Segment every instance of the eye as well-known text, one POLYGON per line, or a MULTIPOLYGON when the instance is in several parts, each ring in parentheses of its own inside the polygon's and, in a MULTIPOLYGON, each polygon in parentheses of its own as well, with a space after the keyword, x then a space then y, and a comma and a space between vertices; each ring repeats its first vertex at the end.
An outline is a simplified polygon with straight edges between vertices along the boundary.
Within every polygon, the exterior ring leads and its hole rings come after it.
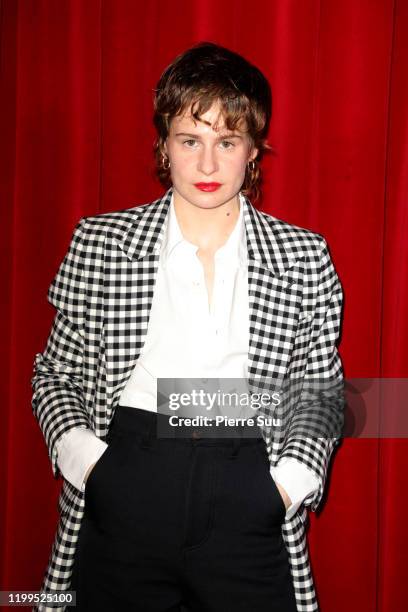
POLYGON ((182 142, 184 143, 182 144, 185 144, 189 147, 187 148, 192 148, 189 143, 194 143, 198 142, 194 139, 190 139, 182 142))
POLYGON ((221 148, 225 148, 229 149, 234 147, 236 145, 230 141, 225 140, 220 142, 222 143, 220 144, 225 145, 230 145, 228 146, 224 146, 221 148))

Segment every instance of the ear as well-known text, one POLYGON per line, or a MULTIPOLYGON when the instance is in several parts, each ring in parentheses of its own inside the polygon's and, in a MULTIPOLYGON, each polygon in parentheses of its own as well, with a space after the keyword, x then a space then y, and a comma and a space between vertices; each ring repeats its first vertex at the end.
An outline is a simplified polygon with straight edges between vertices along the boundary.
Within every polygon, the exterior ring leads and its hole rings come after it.
POLYGON ((250 152, 250 154, 248 160, 248 161, 252 161, 253 160, 257 157, 258 153, 258 149, 257 148, 253 148, 250 152))

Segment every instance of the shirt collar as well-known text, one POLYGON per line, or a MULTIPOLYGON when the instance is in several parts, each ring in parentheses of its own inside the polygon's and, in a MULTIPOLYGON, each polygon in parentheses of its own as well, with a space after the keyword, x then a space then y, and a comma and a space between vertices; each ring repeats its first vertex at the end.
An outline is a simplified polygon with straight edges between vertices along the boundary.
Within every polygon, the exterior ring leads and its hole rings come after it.
MULTIPOLYGON (((240 206, 238 219, 232 231, 225 244, 216 251, 215 258, 219 260, 237 261, 240 265, 245 265, 247 261, 246 236, 243 211, 245 202, 243 195, 239 191, 239 202, 240 206)), ((161 262, 164 267, 176 249, 182 244, 183 248, 191 250, 192 255, 196 253, 198 247, 186 240, 182 234, 177 218, 174 205, 174 192, 170 201, 161 253, 161 262)))

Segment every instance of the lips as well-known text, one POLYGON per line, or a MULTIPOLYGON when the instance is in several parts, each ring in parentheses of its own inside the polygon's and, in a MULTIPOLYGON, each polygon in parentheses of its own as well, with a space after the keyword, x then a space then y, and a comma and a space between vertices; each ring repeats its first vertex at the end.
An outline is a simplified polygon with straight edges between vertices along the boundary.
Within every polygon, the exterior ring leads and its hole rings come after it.
POLYGON ((196 187, 202 191, 209 192, 211 192, 216 190, 222 185, 219 183, 214 182, 206 183, 202 182, 200 183, 196 183, 195 186, 196 187))

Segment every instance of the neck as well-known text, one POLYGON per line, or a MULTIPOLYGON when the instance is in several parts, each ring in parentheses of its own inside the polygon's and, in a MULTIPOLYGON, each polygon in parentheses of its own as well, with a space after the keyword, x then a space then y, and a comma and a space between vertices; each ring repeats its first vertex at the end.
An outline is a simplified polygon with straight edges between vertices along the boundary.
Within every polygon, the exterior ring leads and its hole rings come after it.
POLYGON ((226 202, 212 208, 204 208, 191 204, 174 191, 174 207, 180 229, 185 239, 199 247, 206 250, 214 251, 224 244, 233 230, 239 217, 240 204, 238 194, 226 202))

